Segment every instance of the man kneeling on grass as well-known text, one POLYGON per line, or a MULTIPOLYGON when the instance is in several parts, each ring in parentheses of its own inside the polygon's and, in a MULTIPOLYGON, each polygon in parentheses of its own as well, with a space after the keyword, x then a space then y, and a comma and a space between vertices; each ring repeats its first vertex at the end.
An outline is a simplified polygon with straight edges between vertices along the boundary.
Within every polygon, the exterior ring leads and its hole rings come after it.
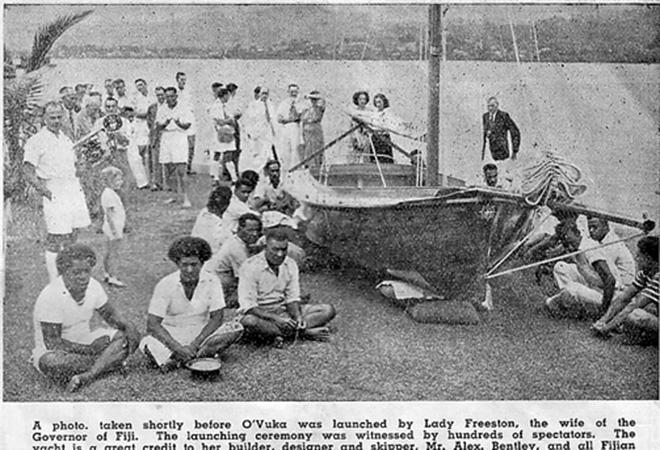
POLYGON ((215 275, 201 270, 203 265, 211 256, 211 249, 208 243, 201 238, 191 237, 184 237, 176 240, 169 249, 168 256, 177 266, 179 270, 163 278, 156 286, 148 309, 147 330, 148 334, 139 345, 141 349, 164 373, 195 358, 202 357, 217 357, 241 336, 243 327, 236 321, 223 324, 223 312, 225 304, 221 283, 215 275))
POLYGON ((660 277, 658 256, 659 240, 657 236, 646 236, 638 241, 637 264, 640 269, 631 285, 626 287, 624 291, 616 296, 607 312, 592 326, 593 331, 602 337, 606 338, 610 337, 612 332, 622 325, 625 333, 629 339, 628 343, 638 343, 642 344, 658 342, 658 302, 660 298, 660 277))
POLYGON ((121 317, 98 282, 91 278, 91 271, 96 262, 96 257, 92 249, 83 244, 74 244, 60 251, 56 258, 56 265, 60 276, 43 289, 37 300, 34 309, 35 347, 31 358, 36 369, 50 378, 60 382, 68 382, 68 390, 72 392, 91 382, 103 374, 120 368, 127 357, 137 348, 140 337, 135 327, 121 317), (99 328, 92 331, 89 324, 96 310, 107 324, 116 328, 99 328))
POLYGON ((330 331, 326 326, 336 315, 334 306, 326 304, 307 304, 301 305, 298 267, 295 261, 287 256, 288 236, 285 227, 276 227, 267 231, 265 250, 247 260, 240 268, 238 288, 239 313, 243 313, 241 321, 247 333, 254 337, 271 339, 275 347, 281 348, 285 337, 293 337, 299 334, 301 338, 316 340, 328 340, 330 331))

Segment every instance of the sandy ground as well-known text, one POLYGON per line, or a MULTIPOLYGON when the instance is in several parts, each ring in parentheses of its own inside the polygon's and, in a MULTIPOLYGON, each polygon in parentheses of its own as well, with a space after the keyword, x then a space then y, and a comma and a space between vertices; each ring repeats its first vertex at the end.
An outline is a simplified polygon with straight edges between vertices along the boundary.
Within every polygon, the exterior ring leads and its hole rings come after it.
MULTIPOLYGON (((330 343, 298 342, 281 350, 240 343, 227 352, 220 382, 202 382, 192 379, 185 369, 165 376, 150 369, 141 353, 132 356, 124 373, 115 373, 72 395, 41 377, 28 362, 33 343, 32 306, 47 279, 43 258, 43 222, 34 204, 16 208, 14 225, 8 230, 6 284, 3 319, 4 401, 131 401, 392 400, 641 399, 658 399, 658 347, 625 346, 617 339, 607 342, 590 336, 589 323, 549 318, 541 308, 543 296, 528 274, 517 275, 494 283, 495 311, 482 315, 482 324, 475 326, 430 325, 413 322, 403 310, 389 303, 373 290, 376 280, 361 275, 359 271, 325 269, 302 275, 302 289, 312 295, 312 301, 332 303, 339 313, 333 324, 338 328, 330 343)), ((129 286, 124 289, 108 289, 109 297, 140 330, 145 332, 146 313, 152 289, 160 278, 176 269, 165 257, 168 244, 191 229, 197 211, 203 206, 209 186, 208 177, 197 175, 192 210, 162 205, 168 194, 131 192, 128 211, 131 230, 122 246, 119 275, 129 286)), ((103 245, 103 236, 87 230, 80 238, 100 253, 103 245)), ((100 280, 102 269, 97 265, 93 275, 100 280)))

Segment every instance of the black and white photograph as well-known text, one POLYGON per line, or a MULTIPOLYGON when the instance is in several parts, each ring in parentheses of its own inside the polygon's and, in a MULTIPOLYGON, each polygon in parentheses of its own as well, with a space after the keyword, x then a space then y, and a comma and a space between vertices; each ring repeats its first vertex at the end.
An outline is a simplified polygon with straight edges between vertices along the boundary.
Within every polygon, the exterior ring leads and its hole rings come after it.
MULTIPOLYGON (((209 402, 420 402, 587 400, 658 400, 658 221, 660 213, 660 4, 355 3, 221 4, 127 3, 3 4, 4 97, 2 397, 4 404, 43 402, 151 402, 168 403, 209 402)), ((652 449, 611 445, 602 450, 652 449)))

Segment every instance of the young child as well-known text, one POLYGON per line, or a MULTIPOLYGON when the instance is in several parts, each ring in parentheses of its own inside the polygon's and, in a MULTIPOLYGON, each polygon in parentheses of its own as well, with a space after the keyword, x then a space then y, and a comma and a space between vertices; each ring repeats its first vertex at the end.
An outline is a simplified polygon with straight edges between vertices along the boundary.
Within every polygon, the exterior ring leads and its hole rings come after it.
POLYGON ((112 275, 112 264, 117 255, 118 248, 123 237, 126 218, 125 210, 121 200, 116 190, 120 189, 123 183, 123 172, 115 166, 110 166, 105 168, 101 171, 106 186, 101 196, 101 204, 104 214, 103 232, 106 237, 106 251, 103 258, 104 274, 104 281, 111 286, 120 287, 124 287, 125 284, 112 275))

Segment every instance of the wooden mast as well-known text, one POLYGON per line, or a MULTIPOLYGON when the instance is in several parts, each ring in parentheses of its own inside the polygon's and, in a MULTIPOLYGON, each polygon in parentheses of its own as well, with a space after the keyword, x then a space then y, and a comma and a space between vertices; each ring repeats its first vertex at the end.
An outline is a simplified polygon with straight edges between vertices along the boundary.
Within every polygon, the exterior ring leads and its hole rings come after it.
POLYGON ((438 185, 438 177, 440 156, 439 151, 439 124, 440 58, 441 36, 441 4, 431 4, 429 7, 429 23, 428 32, 429 36, 428 55, 428 75, 429 91, 427 129, 427 162, 428 166, 427 175, 427 185, 433 186, 438 185))

